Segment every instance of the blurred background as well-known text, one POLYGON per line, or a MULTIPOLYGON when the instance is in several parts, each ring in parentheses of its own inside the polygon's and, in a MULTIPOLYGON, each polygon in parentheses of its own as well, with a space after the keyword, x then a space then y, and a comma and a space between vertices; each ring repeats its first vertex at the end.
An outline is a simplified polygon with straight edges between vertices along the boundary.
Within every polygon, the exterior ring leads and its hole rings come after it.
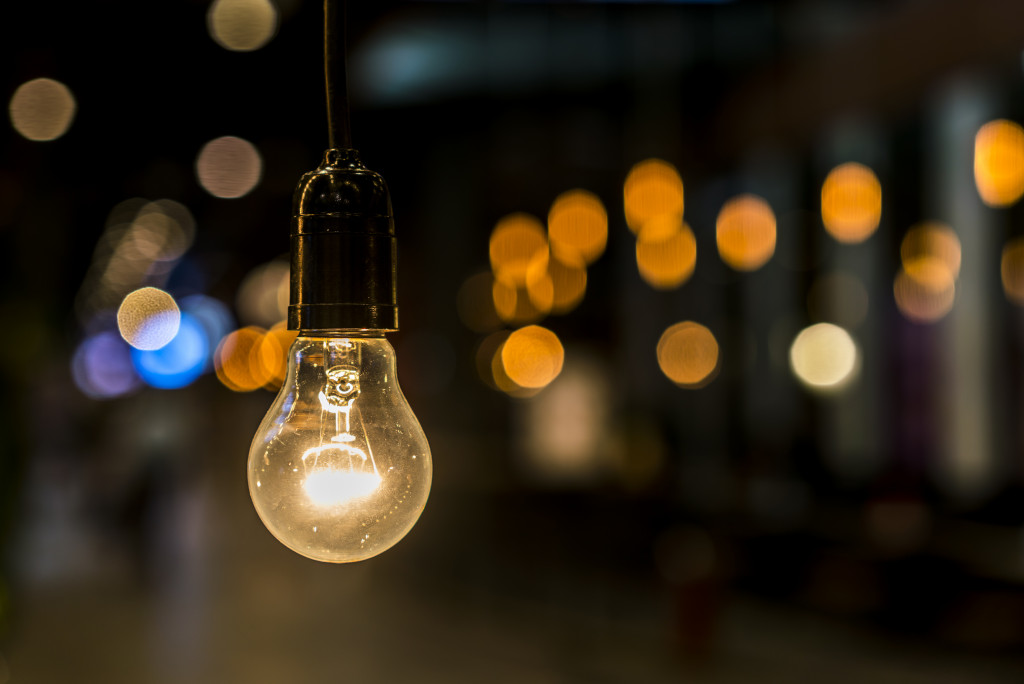
POLYGON ((426 509, 410 536, 381 557, 347 567, 318 564, 288 551, 263 528, 249 501, 244 469, 249 443, 283 378, 291 191, 327 147, 322 65, 322 5, 314 0, 106 0, 90 3, 6 2, 0 24, 1 88, 9 116, 0 135, 0 406, 0 684, 23 682, 754 682, 1018 682, 1024 680, 1024 389, 1024 118, 1024 5, 994 0, 703 2, 349 2, 349 42, 353 137, 365 164, 389 182, 399 240, 399 379, 433 446, 434 486, 426 509))

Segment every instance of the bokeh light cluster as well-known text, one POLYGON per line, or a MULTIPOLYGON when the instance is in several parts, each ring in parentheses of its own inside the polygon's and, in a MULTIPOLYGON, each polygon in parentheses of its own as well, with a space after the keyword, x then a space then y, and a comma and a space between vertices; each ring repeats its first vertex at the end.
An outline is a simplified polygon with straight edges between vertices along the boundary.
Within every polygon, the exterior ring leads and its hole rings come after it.
POLYGON ((72 372, 75 383, 85 395, 98 399, 111 399, 130 394, 144 386, 170 390, 188 386, 210 369, 215 345, 234 325, 228 307, 218 300, 204 295, 190 295, 177 302, 169 293, 153 288, 143 288, 127 295, 119 308, 116 323, 120 331, 101 327, 79 344, 72 358, 72 372))
POLYGON ((287 353, 298 332, 287 330, 283 321, 268 330, 257 326, 248 326, 231 332, 220 341, 214 356, 214 366, 217 377, 223 385, 236 392, 248 392, 263 388, 274 391, 280 388, 286 376, 287 366, 287 353))
MULTIPOLYGON (((594 194, 575 188, 555 198, 549 213, 547 230, 538 218, 522 212, 507 215, 498 221, 490 236, 489 251, 492 278, 489 283, 493 310, 501 321, 511 324, 522 324, 538 321, 549 314, 564 314, 574 309, 584 298, 587 282, 587 267, 603 253, 607 243, 607 215, 603 205, 594 194)), ((460 298, 460 310, 469 327, 478 329, 489 316, 478 297, 466 288, 473 287, 478 290, 486 285, 484 280, 467 282, 460 298)))
POLYGON ((85 326, 102 311, 118 309, 127 294, 144 286, 163 287, 171 273, 192 244, 195 236, 195 222, 188 208, 176 201, 165 199, 153 201, 135 198, 120 203, 111 212, 94 252, 91 264, 77 296, 76 306, 79 319, 85 326))
POLYGON ((684 186, 678 171, 669 163, 659 159, 648 159, 634 165, 627 175, 623 188, 623 206, 627 225, 636 237, 635 255, 638 270, 643 280, 656 289, 665 290, 677 288, 690 278, 696 265, 697 245, 693 230, 683 221, 684 203, 684 186))

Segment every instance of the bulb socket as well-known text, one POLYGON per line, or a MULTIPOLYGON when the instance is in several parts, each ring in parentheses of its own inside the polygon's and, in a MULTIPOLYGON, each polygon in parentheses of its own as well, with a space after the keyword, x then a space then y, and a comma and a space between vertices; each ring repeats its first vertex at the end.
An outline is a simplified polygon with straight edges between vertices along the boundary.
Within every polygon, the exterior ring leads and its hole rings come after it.
POLYGON ((288 329, 304 331, 393 331, 398 329, 398 310, 396 301, 397 247, 390 197, 384 178, 361 165, 356 149, 329 149, 317 169, 303 175, 294 193, 290 240, 291 256, 290 303, 288 309, 288 329))

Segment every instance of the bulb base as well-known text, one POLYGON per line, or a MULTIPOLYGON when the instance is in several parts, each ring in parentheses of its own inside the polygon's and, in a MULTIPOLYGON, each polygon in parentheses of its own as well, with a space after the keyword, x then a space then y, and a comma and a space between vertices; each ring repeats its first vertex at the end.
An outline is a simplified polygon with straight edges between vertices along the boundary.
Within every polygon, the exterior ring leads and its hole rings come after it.
POLYGON ((361 165, 357 151, 331 149, 326 152, 320 166, 301 178, 294 195, 291 228, 291 280, 288 328, 294 330, 343 331, 392 331, 398 329, 397 283, 397 244, 389 192, 383 177, 361 165))

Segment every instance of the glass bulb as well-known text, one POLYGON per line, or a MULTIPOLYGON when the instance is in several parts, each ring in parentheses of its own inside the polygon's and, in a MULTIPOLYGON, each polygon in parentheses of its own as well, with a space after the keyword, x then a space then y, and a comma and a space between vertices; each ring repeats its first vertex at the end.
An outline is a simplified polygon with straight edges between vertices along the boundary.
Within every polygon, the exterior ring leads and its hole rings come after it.
POLYGON ((278 540, 303 556, 326 562, 362 561, 386 550, 403 538, 416 522, 427 500, 433 472, 428 442, 397 382, 394 350, 384 337, 311 337, 299 335, 291 347, 286 381, 254 437, 247 462, 250 496, 263 523, 278 540))

